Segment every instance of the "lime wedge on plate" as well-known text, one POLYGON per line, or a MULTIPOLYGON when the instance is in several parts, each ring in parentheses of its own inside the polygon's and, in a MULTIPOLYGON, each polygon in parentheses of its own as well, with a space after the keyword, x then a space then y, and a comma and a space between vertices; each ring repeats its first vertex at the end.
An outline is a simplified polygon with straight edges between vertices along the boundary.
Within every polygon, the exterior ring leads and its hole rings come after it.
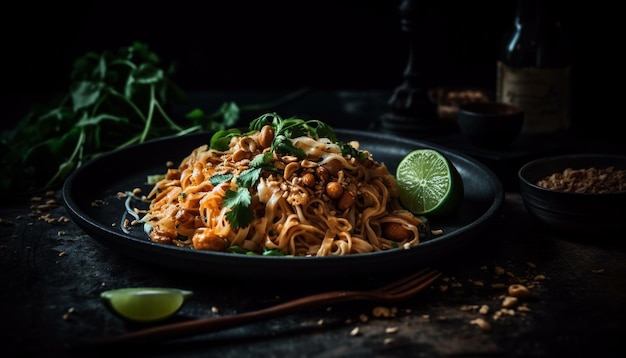
POLYGON ((464 192, 463 181, 456 167, 441 153, 432 149, 416 149, 407 154, 398 165, 396 173, 400 201, 403 206, 417 215, 441 216, 451 214, 456 208, 462 199, 464 192))
POLYGON ((192 291, 183 290, 175 288, 143 287, 137 287, 135 288, 125 288, 106 291, 101 293, 100 297, 108 308, 114 313, 125 319, 138 322, 146 322, 162 320, 171 316, 178 312, 187 299, 193 295, 192 291))

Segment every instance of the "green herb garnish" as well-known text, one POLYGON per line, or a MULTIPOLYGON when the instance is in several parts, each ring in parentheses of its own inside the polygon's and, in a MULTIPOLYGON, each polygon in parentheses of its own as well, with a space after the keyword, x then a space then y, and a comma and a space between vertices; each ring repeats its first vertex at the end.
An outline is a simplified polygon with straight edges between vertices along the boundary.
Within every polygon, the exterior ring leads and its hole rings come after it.
POLYGON ((261 116, 251 122, 249 128, 251 132, 259 131, 266 125, 270 125, 274 127, 274 139, 272 143, 271 150, 283 155, 293 155, 301 159, 306 158, 306 153, 300 148, 293 145, 291 139, 302 136, 308 135, 315 139, 323 137, 328 138, 335 143, 337 140, 334 131, 328 124, 318 120, 306 120, 295 118, 282 119, 280 116, 274 113, 269 113, 261 116))
MULTIPOLYGON (((273 249, 263 248, 263 252, 260 254, 261 256, 277 256, 281 257, 288 256, 292 257, 294 255, 285 255, 284 251, 283 251, 279 249, 273 249)), ((232 246, 228 248, 229 252, 237 254, 241 254, 253 256, 257 256, 259 254, 255 252, 244 249, 239 246, 232 246)))
MULTIPOLYGON (((227 190, 224 205, 231 210, 225 215, 234 229, 248 226, 254 218, 253 210, 249 207, 252 201, 250 190, 257 184, 263 170, 278 171, 271 163, 273 152, 283 155, 293 155, 302 160, 306 157, 306 153, 300 148, 294 145, 291 139, 308 135, 315 139, 328 138, 333 142, 340 146, 343 155, 351 155, 358 158, 366 158, 367 155, 348 144, 338 141, 331 126, 318 120, 306 120, 294 118, 284 119, 274 113, 267 113, 252 121, 249 126, 249 132, 242 135, 250 135, 259 131, 266 125, 271 125, 274 129, 274 138, 271 145, 271 151, 258 155, 250 161, 249 167, 240 173, 236 178, 237 190, 227 190)), ((233 137, 242 136, 241 131, 237 129, 217 131, 212 137, 210 143, 210 148, 223 151, 228 149, 228 144, 233 137)), ((231 180, 232 176, 227 178, 220 174, 210 178, 212 185, 231 180)))
POLYGON ((250 207, 251 201, 251 196, 248 188, 241 187, 236 190, 227 190, 225 196, 224 201, 224 205, 231 209, 226 213, 226 217, 229 221, 232 227, 236 229, 240 227, 245 227, 249 225, 255 217, 250 207))
POLYGON ((210 177, 209 179, 210 183, 214 186, 230 181, 233 177, 233 174, 229 173, 225 174, 216 174, 210 177))
POLYGON ((234 128, 226 129, 217 131, 211 138, 210 143, 210 148, 221 151, 226 151, 229 147, 229 145, 231 138, 241 135, 241 130, 234 128))
MULTIPOLYGON (((227 190, 223 205, 231 210, 225 215, 233 228, 245 227, 249 225, 255 217, 250 206, 252 199, 249 189, 255 186, 260 177, 262 170, 266 170, 277 171, 270 163, 272 156, 271 152, 266 153, 257 155, 250 163, 249 168, 241 172, 236 178, 237 190, 227 190)), ((214 175, 211 180, 215 177, 214 175)))

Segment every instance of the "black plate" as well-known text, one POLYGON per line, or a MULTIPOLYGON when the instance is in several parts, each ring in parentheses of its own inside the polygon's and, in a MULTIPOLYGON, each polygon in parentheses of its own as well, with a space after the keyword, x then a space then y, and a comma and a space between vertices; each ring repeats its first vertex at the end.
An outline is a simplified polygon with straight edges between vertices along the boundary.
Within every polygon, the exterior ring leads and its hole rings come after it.
POLYGON ((459 249, 484 235, 485 228, 502 206, 504 199, 502 184, 492 171, 473 159, 445 148, 384 134, 337 129, 336 133, 339 139, 345 141, 358 140, 362 149, 366 149, 373 153, 374 159, 387 165, 391 173, 395 173, 396 165, 410 151, 420 148, 436 149, 449 158, 463 177, 465 192, 460 207, 453 216, 438 218, 430 218, 431 228, 443 230, 443 234, 423 242, 408 250, 400 249, 381 252, 333 257, 276 257, 254 256, 195 250, 151 242, 143 231, 137 228, 126 234, 119 225, 125 212, 124 200, 118 198, 117 193, 140 187, 146 195, 152 186, 145 183, 149 175, 165 173, 167 160, 177 164, 195 148, 209 142, 210 135, 206 133, 196 133, 185 136, 163 138, 109 153, 91 160, 72 173, 65 183, 63 189, 63 199, 71 217, 85 232, 113 250, 142 262, 192 273, 237 278, 293 278, 298 279, 326 277, 368 277, 421 267, 441 258, 452 251, 459 249))

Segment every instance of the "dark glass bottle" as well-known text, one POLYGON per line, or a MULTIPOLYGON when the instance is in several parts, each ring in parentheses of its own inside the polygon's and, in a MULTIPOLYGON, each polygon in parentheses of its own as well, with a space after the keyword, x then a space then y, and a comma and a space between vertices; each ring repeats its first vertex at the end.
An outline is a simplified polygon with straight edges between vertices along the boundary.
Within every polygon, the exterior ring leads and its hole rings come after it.
POLYGON ((562 132, 570 128, 571 120, 571 83, 572 61, 571 45, 559 15, 559 0, 518 0, 513 32, 505 41, 497 65, 497 75, 496 96, 498 101, 515 105, 523 109, 525 113, 524 133, 539 134, 562 132))

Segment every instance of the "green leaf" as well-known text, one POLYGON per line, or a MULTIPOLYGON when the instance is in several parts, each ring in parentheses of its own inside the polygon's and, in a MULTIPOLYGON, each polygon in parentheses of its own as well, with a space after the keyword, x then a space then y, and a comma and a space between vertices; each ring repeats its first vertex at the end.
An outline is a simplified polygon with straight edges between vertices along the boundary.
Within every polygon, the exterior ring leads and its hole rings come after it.
POLYGON ((238 186, 244 188, 252 188, 259 179, 262 169, 260 168, 248 168, 240 173, 236 180, 238 186))
POLYGON ((131 72, 130 77, 133 78, 136 83, 144 85, 148 85, 155 84, 161 82, 164 78, 164 74, 163 70, 149 63, 143 63, 137 68, 131 72))
POLYGON ((348 143, 341 142, 337 142, 343 155, 346 156, 352 156, 352 157, 365 159, 368 156, 363 152, 358 150, 348 143))
POLYGON ((306 124, 309 129, 311 133, 315 133, 313 138, 329 138, 333 142, 338 142, 334 131, 332 127, 325 123, 321 121, 317 120, 311 120, 306 122, 306 124))
POLYGON ((155 63, 155 64, 160 62, 160 58, 154 51, 149 50, 149 46, 145 43, 138 41, 136 41, 131 44, 133 45, 121 49, 120 52, 123 56, 125 54, 127 57, 132 58, 138 57, 144 61, 155 63))
POLYGON ((202 109, 197 108, 187 113, 186 117, 192 120, 193 124, 201 126, 203 130, 219 131, 234 127, 240 119, 240 110, 236 103, 232 102, 224 102, 218 110, 210 114, 205 113, 202 109))
POLYGON ((162 70, 152 65, 152 64, 143 63, 131 71, 127 79, 124 92, 126 97, 133 98, 139 93, 146 90, 147 87, 151 85, 155 85, 163 81, 164 75, 162 70))
POLYGON ((249 165, 250 167, 261 168, 269 170, 271 170, 275 169, 271 163, 271 162, 273 155, 271 152, 264 152, 266 153, 256 155, 251 161, 249 165))
POLYGON ((99 80, 99 81, 103 81, 106 79, 108 66, 107 63, 106 57, 107 53, 106 52, 101 56, 99 56, 98 61, 96 66, 93 70, 93 78, 99 80))
POLYGON ((74 112, 93 105, 97 101, 101 94, 102 89, 105 87, 105 84, 101 82, 89 81, 80 81, 76 82, 71 85, 71 92, 74 112))
POLYGON ((221 130, 217 132, 211 137, 210 142, 210 148, 220 151, 225 151, 229 149, 229 145, 231 138, 237 136, 241 135, 240 129, 232 128, 225 130, 221 130))
POLYGON ((303 149, 297 147, 288 139, 284 135, 280 135, 275 137, 272 146, 273 146, 273 150, 283 155, 293 155, 301 159, 303 159, 307 156, 303 149))
POLYGON ((278 249, 272 249, 264 248, 264 250, 262 254, 264 256, 277 256, 281 257, 282 256, 286 256, 284 252, 282 250, 278 249))
POLYGON ((282 120, 277 114, 273 113, 267 113, 258 117, 250 122, 249 127, 249 131, 259 131, 266 125, 272 125, 276 130, 282 120))
POLYGON ((226 217, 234 229, 248 226, 254 218, 254 214, 251 208, 249 208, 251 201, 251 196, 249 190, 245 188, 238 188, 236 191, 228 190, 225 195, 224 202, 224 206, 230 209, 226 214, 226 217))
POLYGON ((248 254, 249 251, 244 249, 239 246, 234 245, 227 248, 228 251, 232 253, 239 254, 248 254))
POLYGON ((240 114, 240 110, 235 102, 226 102, 221 105, 220 111, 223 115, 223 120, 222 125, 226 128, 234 127, 239 120, 240 114))
MULTIPOLYGON (((26 161, 30 161, 34 159, 38 162, 46 157, 52 159, 70 156, 65 153, 69 153, 79 134, 79 130, 75 128, 70 131, 60 136, 50 138, 41 143, 34 146, 28 150, 24 157, 26 161)), ((46 164, 51 165, 51 160, 46 164)))
POLYGON ((229 173, 227 174, 216 174, 210 177, 209 179, 210 183, 214 186, 230 181, 233 177, 233 174, 229 173))
POLYGON ((274 113, 267 113, 252 120, 249 127, 251 132, 260 131, 266 125, 270 125, 274 128, 275 134, 272 144, 272 150, 284 155, 293 155, 301 159, 305 158, 306 154, 302 149, 295 146, 290 140, 294 138, 308 135, 314 138, 324 137, 329 138, 332 142, 336 142, 336 137, 333 129, 325 123, 317 120, 310 120, 306 121, 298 118, 293 118, 283 119, 278 115, 274 113))
POLYGON ((204 111, 198 108, 196 108, 186 114, 186 118, 194 120, 202 119, 202 118, 206 117, 206 115, 204 111))
POLYGON ((291 118, 283 120, 278 129, 278 133, 285 135, 288 138, 294 138, 307 135, 310 131, 306 124, 305 120, 291 118))
POLYGON ((230 208, 241 205, 244 206, 249 206, 251 203, 251 196, 249 190, 246 188, 239 188, 236 190, 228 190, 225 195, 224 202, 225 206, 230 208))
POLYGON ((272 152, 265 152, 267 153, 260 154, 254 157, 250 163, 250 167, 240 173, 236 180, 237 186, 244 188, 252 188, 258 181, 261 175, 262 170, 278 170, 271 164, 272 152))

